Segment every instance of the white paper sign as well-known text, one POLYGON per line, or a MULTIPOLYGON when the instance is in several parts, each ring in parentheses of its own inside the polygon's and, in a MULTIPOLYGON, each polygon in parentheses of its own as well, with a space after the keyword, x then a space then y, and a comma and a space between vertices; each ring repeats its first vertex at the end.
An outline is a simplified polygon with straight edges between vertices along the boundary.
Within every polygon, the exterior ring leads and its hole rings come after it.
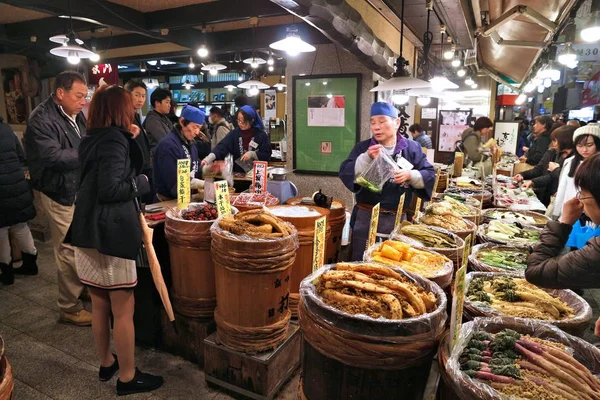
POLYGON ((437 115, 437 108, 433 107, 435 108, 422 108, 421 111, 421 119, 432 119, 432 120, 436 119, 437 115))
POLYGON ((519 131, 519 122, 508 121, 506 122, 496 122, 494 126, 494 137, 502 151, 510 153, 515 154, 517 148, 519 131))
POLYGON ((307 125, 310 126, 337 127, 341 127, 345 126, 345 96, 327 95, 329 96, 308 96, 308 120, 307 125))

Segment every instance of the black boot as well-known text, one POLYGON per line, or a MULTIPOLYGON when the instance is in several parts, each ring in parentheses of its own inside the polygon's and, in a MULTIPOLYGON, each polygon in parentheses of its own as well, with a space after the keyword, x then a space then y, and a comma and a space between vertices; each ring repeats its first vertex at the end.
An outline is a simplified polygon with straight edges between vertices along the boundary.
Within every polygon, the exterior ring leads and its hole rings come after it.
POLYGON ((22 252, 22 264, 20 268, 15 268, 14 271, 15 274, 28 275, 38 275, 38 267, 36 262, 37 258, 37 254, 34 255, 22 252))
POLYGON ((7 285, 12 285, 14 282, 14 276, 13 272, 12 263, 7 265, 8 264, 0 263, 0 283, 7 285))

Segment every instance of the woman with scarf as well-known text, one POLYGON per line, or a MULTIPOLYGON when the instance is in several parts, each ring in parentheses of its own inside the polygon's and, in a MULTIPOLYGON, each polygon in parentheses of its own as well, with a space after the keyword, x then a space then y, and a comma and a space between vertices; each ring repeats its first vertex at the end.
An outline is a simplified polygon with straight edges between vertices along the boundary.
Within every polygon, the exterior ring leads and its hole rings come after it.
MULTIPOLYGON (((234 161, 245 163, 250 163, 254 161, 268 161, 271 157, 271 145, 262 121, 252 106, 244 105, 238 111, 236 116, 238 127, 227 134, 218 144, 207 157, 202 160, 202 167, 206 166, 217 160, 224 160, 227 155, 232 154, 234 161)), ((244 169, 236 162, 233 168, 235 172, 241 172, 245 173, 244 169)))
POLYGON ((380 212, 378 230, 379 235, 384 237, 390 234, 394 227, 397 209, 401 195, 406 193, 405 204, 410 204, 413 193, 425 200, 430 200, 435 178, 434 168, 427 160, 420 145, 416 142, 407 139, 396 133, 400 123, 397 109, 388 103, 379 102, 372 104, 370 121, 372 138, 359 142, 353 149, 348 158, 341 164, 339 176, 345 186, 355 194, 356 205, 353 210, 350 225, 352 229, 352 246, 351 261, 362 260, 367 240, 372 207, 380 202, 380 212), (403 169, 396 173, 393 180, 386 182, 381 193, 376 193, 356 184, 356 180, 370 165, 377 158, 383 153, 387 154, 403 169))

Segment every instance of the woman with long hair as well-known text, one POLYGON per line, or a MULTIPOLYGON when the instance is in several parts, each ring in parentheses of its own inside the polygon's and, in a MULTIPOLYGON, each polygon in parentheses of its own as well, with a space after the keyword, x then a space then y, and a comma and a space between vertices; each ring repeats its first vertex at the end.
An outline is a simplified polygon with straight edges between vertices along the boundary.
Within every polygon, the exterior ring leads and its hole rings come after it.
POLYGON ((147 176, 141 174, 144 164, 144 156, 134 137, 141 132, 133 123, 134 109, 131 97, 123 88, 114 85, 100 88, 96 91, 90 104, 86 135, 78 148, 81 173, 70 237, 74 247, 77 272, 82 283, 88 286, 92 301, 92 331, 100 360, 99 380, 108 381, 118 370, 117 395, 123 395, 150 391, 162 386, 163 378, 143 373, 136 369, 134 359, 135 342, 133 316, 134 312, 134 299, 133 288, 137 282, 135 262, 142 243, 142 230, 133 199, 151 192, 147 176), (110 312, 114 317, 113 336, 117 355, 110 352, 110 312))
POLYGON ((577 192, 574 181, 574 177, 577 169, 583 160, 600 151, 600 124, 592 123, 583 127, 577 128, 573 136, 573 141, 576 151, 573 156, 565 160, 561 169, 556 197, 552 214, 555 219, 559 219, 564 204, 575 197, 577 192))

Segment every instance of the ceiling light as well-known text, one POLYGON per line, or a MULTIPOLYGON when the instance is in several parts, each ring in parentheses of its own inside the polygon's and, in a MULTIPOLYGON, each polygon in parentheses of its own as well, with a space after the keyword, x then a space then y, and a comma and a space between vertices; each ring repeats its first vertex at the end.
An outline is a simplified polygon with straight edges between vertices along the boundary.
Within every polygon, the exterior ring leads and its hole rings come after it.
POLYGON ((250 97, 255 96, 259 94, 259 90, 257 86, 254 85, 250 87, 247 92, 250 97))
POLYGON ((451 63, 452 67, 457 68, 461 65, 461 61, 457 54, 453 59, 451 63))
POLYGON ((151 60, 146 62, 148 63, 148 64, 152 66, 156 66, 158 62, 157 60, 151 60))
POLYGON ((466 74, 466 70, 463 68, 462 68, 457 71, 457 76, 460 77, 464 77, 466 74))
POLYGON ((474 83, 473 79, 471 77, 467 77, 467 79, 465 79, 465 84, 469 86, 472 86, 474 83))
POLYGON ((89 57, 90 61, 94 62, 98 62, 100 60, 100 56, 95 52, 89 57))
POLYGON ((285 75, 281 75, 280 77, 281 79, 285 79, 285 75))
POLYGON ((140 72, 144 73, 146 72, 146 68, 145 63, 140 63, 140 67, 139 65, 140 72))
POLYGON ((543 93, 545 91, 546 87, 542 84, 543 85, 539 85, 537 89, 538 91, 538 93, 543 93))
POLYGON ((581 37, 583 41, 588 42, 595 42, 600 40, 600 17, 599 19, 600 13, 595 11, 593 14, 585 24, 584 28, 581 32, 581 37))
POLYGON ((240 82, 244 81, 243 80, 243 77, 240 75, 239 75, 237 80, 240 82))
MULTIPOLYGON (((67 35, 63 34, 64 35, 56 35, 49 38, 50 41, 56 43, 66 46, 69 40, 69 38, 67 35)), ((75 42, 79 45, 83 45, 84 43, 81 39, 75 38, 75 42)))
POLYGON ((91 56, 96 54, 94 52, 83 47, 78 44, 74 36, 73 32, 69 33, 69 38, 66 45, 62 45, 58 47, 51 49, 50 53, 56 56, 67 58, 71 64, 75 64, 79 63, 80 59, 90 58, 91 56))
POLYGON ((67 61, 71 64, 75 65, 79 63, 80 62, 80 58, 78 52, 75 50, 70 50, 68 53, 67 57, 67 61))
POLYGON ((533 79, 532 78, 531 84, 537 87, 543 84, 543 79, 537 77, 533 79))
POLYGON ((194 85, 188 80, 187 79, 183 85, 187 90, 191 89, 194 85))
POLYGON ((294 57, 300 53, 307 52, 313 52, 317 49, 315 47, 303 41, 298 33, 298 30, 296 26, 292 25, 286 29, 287 33, 285 39, 275 42, 270 44, 269 47, 275 50, 284 51, 290 56, 294 57))
POLYGON ((419 105, 423 107, 429 105, 431 101, 431 98, 427 96, 418 96, 416 100, 418 105, 419 105))
POLYGON ((331 99, 333 96, 331 93, 329 93, 325 96, 327 96, 327 98, 331 99))
POLYGON ((552 80, 550 78, 546 78, 545 80, 544 78, 543 85, 544 87, 549 88, 552 86, 552 80))
POLYGON ((525 85, 524 90, 525 93, 529 93, 533 91, 535 89, 535 85, 533 83, 529 83, 525 85))
POLYGON ((274 67, 271 65, 269 65, 268 70, 269 71, 271 72, 274 71, 274 67))
POLYGON ((149 89, 152 88, 159 86, 158 80, 155 78, 149 78, 145 79, 142 79, 142 82, 146 84, 146 85, 149 89))
POLYGON ((525 94, 521 93, 517 98, 515 101, 515 104, 520 105, 524 103, 526 101, 527 97, 525 94))
POLYGON ((429 80, 433 89, 437 91, 442 91, 448 89, 457 89, 459 86, 452 82, 442 73, 435 76, 429 80))
POLYGON ((328 81, 323 81, 322 83, 323 85, 327 85, 328 83, 328 81))
POLYGON ((267 63, 267 61, 259 57, 257 57, 253 56, 242 61, 245 62, 243 63, 250 64, 251 68, 256 69, 260 65, 267 63))
POLYGON ((305 86, 309 86, 312 84, 310 82, 306 82, 305 85, 305 86))
POLYGON ((270 88, 270 86, 260 81, 253 79, 252 79, 237 85, 238 88, 245 89, 250 89, 253 87, 251 86, 256 86, 259 90, 266 89, 270 88))
POLYGON ((476 89, 478 88, 478 84, 477 83, 473 83, 473 85, 471 85, 471 89, 475 90, 476 89))
POLYGON ((567 43, 562 53, 558 56, 558 62, 564 65, 569 65, 577 60, 577 56, 576 52, 572 49, 572 45, 571 43, 567 43))
POLYGON ((235 86, 230 84, 231 85, 227 85, 223 88, 225 88, 230 92, 231 92, 238 87, 235 86))
POLYGON ((208 56, 209 52, 206 46, 206 44, 202 44, 198 50, 197 51, 198 56, 202 58, 204 58, 208 56))
POLYGON ((457 47, 453 44, 450 49, 451 50, 447 50, 443 53, 443 57, 445 60, 449 60, 453 59, 456 48, 457 47))
POLYGON ((190 69, 194 69, 195 67, 195 65, 193 61, 192 57, 189 58, 189 63, 188 65, 190 69))
POLYGON ((57 18, 68 19, 72 19, 90 23, 98 25, 103 25, 103 24, 96 20, 84 17, 73 16, 65 15, 61 15, 57 18))
POLYGON ((572 69, 576 68, 577 67, 579 62, 576 59, 574 62, 566 64, 567 68, 572 69))
POLYGON ((274 60, 271 53, 270 52, 269 57, 267 61, 267 64, 271 66, 274 65, 274 60))
POLYGON ((207 71, 208 71, 210 75, 217 75, 218 71, 223 70, 227 68, 225 65, 218 63, 209 63, 200 68, 202 69, 200 70, 207 71))
POLYGON ((276 84, 272 87, 275 87, 277 90, 282 91, 288 86, 280 82, 276 84))
POLYGON ((410 96, 405 92, 407 91, 394 91, 392 97, 392 102, 397 105, 403 105, 407 103, 408 103, 410 96))

